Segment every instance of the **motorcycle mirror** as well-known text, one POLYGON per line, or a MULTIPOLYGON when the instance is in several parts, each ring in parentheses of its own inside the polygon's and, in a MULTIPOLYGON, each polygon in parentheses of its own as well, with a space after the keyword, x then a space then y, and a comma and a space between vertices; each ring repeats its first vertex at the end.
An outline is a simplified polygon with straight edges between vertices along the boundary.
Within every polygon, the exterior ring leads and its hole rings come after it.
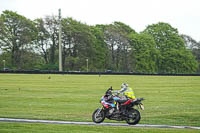
POLYGON ((113 90, 111 85, 110 90, 113 90))

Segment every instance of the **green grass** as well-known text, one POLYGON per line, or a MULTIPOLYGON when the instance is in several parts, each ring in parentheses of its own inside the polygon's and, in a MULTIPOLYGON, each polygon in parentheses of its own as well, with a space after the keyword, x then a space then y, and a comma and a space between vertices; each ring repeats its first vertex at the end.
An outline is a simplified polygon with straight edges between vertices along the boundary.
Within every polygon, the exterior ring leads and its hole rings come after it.
POLYGON ((128 127, 124 127, 118 126, 120 127, 112 126, 98 126, 74 125, 66 125, 48 124, 41 124, 23 123, 0 123, 1 127, 0 128, 0 133, 189 133, 199 133, 199 131, 197 130, 187 129, 183 129, 157 128, 142 128, 128 127))
MULTIPOLYGON (((200 77, 196 76, 191 77, 189 76, 139 76, 105 75, 100 76, 96 75, 44 75, 34 74, 30 75, 26 74, 0 74, 0 117, 13 118, 23 118, 38 119, 55 120, 78 121, 91 121, 91 115, 95 109, 101 106, 99 102, 101 96, 105 93, 106 89, 112 85, 114 89, 119 89, 121 83, 126 82, 133 88, 137 97, 143 97, 147 100, 143 102, 145 106, 145 110, 141 111, 142 118, 140 122, 142 124, 156 124, 175 125, 196 126, 200 126, 200 77)), ((106 120, 105 122, 116 122, 114 121, 106 120)))

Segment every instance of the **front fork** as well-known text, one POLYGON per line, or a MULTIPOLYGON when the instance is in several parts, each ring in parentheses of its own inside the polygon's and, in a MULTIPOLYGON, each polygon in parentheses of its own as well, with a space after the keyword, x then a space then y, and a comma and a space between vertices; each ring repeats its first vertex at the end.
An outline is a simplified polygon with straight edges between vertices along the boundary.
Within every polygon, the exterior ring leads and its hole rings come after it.
POLYGON ((98 111, 97 112, 97 116, 98 116, 100 112, 105 108, 103 106, 101 109, 100 107, 98 111))

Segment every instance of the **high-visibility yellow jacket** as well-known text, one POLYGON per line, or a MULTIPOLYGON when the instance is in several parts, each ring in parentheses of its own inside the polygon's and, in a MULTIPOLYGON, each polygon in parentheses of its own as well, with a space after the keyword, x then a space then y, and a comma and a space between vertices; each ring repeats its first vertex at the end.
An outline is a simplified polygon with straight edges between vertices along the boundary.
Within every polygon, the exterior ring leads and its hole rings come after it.
POLYGON ((126 88, 122 88, 119 92, 125 96, 129 97, 127 98, 135 99, 136 98, 134 92, 132 88, 128 87, 126 88))

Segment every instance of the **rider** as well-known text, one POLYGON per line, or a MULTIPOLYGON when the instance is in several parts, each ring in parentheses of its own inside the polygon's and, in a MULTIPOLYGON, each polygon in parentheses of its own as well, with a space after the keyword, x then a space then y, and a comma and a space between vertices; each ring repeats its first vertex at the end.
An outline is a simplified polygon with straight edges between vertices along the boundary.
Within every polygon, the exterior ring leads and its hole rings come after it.
POLYGON ((117 94, 122 94, 124 96, 129 99, 136 99, 136 97, 135 96, 132 88, 128 87, 128 84, 126 83, 122 83, 121 88, 121 90, 115 92, 119 93, 117 94))
MULTIPOLYGON (((115 91, 115 93, 124 95, 123 96, 122 98, 121 96, 121 100, 126 101, 129 99, 136 99, 136 97, 135 96, 132 88, 128 87, 128 84, 126 83, 122 83, 121 88, 121 90, 117 91, 115 91)), ((119 105, 118 101, 116 106, 117 110, 119 110, 119 105)))

